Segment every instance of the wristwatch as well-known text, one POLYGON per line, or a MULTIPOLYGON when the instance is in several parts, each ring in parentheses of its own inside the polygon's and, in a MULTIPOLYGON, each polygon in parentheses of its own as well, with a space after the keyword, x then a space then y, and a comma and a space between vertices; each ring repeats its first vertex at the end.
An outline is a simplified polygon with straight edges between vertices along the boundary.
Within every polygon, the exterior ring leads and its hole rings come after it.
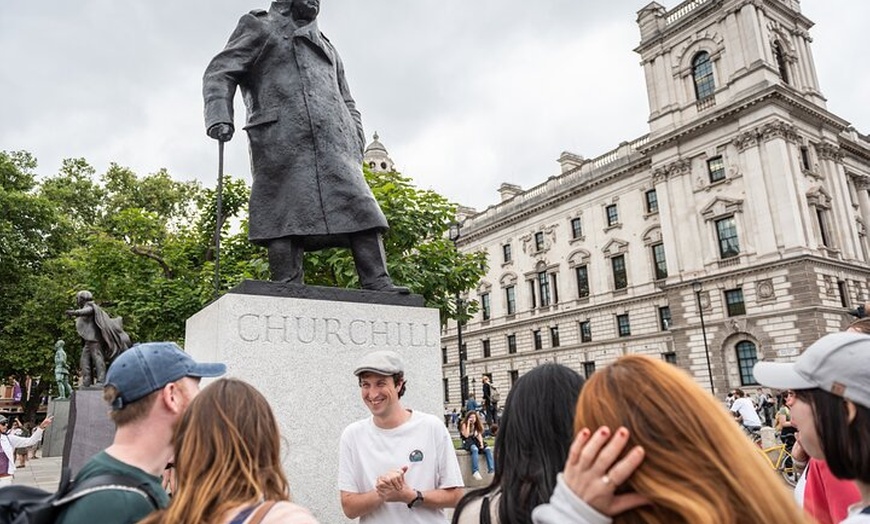
POLYGON ((410 510, 419 504, 422 504, 424 500, 424 497, 421 491, 415 489, 416 493, 416 497, 410 502, 406 505, 410 510))

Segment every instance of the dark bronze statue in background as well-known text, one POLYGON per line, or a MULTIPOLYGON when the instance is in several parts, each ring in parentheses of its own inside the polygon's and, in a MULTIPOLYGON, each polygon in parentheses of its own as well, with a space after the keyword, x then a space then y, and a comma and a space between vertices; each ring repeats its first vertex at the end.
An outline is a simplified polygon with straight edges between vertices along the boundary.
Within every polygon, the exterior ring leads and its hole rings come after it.
POLYGON ((80 362, 81 368, 81 387, 88 387, 95 384, 104 384, 107 366, 116 356, 132 345, 130 338, 123 328, 122 317, 112 318, 94 302, 92 292, 84 290, 76 294, 77 305, 79 309, 66 311, 66 315, 76 317, 76 328, 84 343, 80 362))
POLYGON ((351 248, 362 288, 372 290, 405 293, 409 290, 394 285, 387 271, 381 235, 389 226, 362 174, 362 162, 365 139, 360 116, 346 82, 343 66, 336 50, 317 27, 320 0, 287 0, 273 2, 269 10, 254 10, 242 17, 223 51, 213 58, 204 75, 203 86, 207 135, 219 141, 231 140, 234 130, 233 101, 237 87, 241 89, 247 110, 247 130, 250 146, 253 182, 249 208, 249 238, 253 243, 267 247, 272 280, 303 284, 303 251, 335 247, 351 248))

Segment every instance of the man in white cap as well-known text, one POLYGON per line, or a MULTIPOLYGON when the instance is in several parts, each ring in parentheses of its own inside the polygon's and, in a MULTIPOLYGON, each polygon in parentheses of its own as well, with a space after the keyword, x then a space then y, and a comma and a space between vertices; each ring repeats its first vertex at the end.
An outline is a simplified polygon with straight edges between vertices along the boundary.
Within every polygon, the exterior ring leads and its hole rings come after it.
POLYGON ((390 351, 375 351, 364 356, 354 371, 358 378, 362 400, 373 416, 348 425, 340 438, 339 483, 342 509, 348 518, 360 518, 360 523, 397 524, 443 524, 448 521, 443 509, 455 506, 463 495, 463 481, 449 433, 437 417, 405 408, 400 400, 406 389, 403 361, 397 353, 390 351))
POLYGON ((107 449, 93 456, 76 475, 76 482, 111 474, 139 482, 140 490, 108 490, 91 493, 68 504, 57 520, 57 524, 134 524, 159 507, 166 507, 170 499, 162 487, 161 476, 173 456, 172 439, 175 427, 189 404, 198 393, 200 378, 222 376, 226 370, 225 364, 196 362, 177 345, 171 342, 156 342, 137 345, 123 352, 112 363, 106 375, 104 397, 111 407, 110 416, 116 426, 113 442, 107 449))

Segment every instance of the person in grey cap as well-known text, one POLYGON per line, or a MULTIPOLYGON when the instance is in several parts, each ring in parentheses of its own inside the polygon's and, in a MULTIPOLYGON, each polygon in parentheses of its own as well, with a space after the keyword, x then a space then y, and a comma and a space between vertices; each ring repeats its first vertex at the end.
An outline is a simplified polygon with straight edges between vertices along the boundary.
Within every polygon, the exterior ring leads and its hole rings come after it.
MULTIPOLYGON (((172 458, 173 450, 171 441, 175 427, 189 404, 199 391, 200 378, 217 377, 227 372, 224 364, 197 363, 173 342, 155 342, 137 345, 120 354, 107 370, 104 397, 111 407, 110 416, 116 426, 113 442, 108 448, 92 457, 75 477, 77 482, 100 475, 111 474, 124 476, 141 482, 140 486, 162 507, 167 507, 169 499, 161 484, 161 475, 172 458)), ((107 490, 87 495, 67 505, 57 521, 61 524, 95 523, 108 524, 136 523, 156 508, 150 500, 135 491, 107 490)))
POLYGON ((373 416, 348 425, 342 434, 340 442, 339 485, 342 509, 348 518, 360 518, 360 523, 397 524, 442 524, 448 522, 443 509, 455 506, 463 494, 463 481, 449 433, 437 416, 407 409, 400 402, 407 386, 402 358, 393 351, 376 351, 363 356, 354 372, 358 379, 362 400, 373 416))
POLYGON ((811 345, 792 363, 758 362, 752 371, 757 382, 769 387, 794 391, 795 399, 791 408, 792 423, 799 430, 801 445, 812 458, 826 461, 835 478, 854 480, 863 499, 850 508, 848 517, 841 522, 851 524, 870 523, 870 336, 860 333, 845 332, 826 335, 811 345))
POLYGON ((9 433, 9 421, 6 416, 0 415, 0 487, 11 485, 16 468, 14 457, 14 450, 20 448, 25 448, 38 444, 41 440, 43 434, 43 430, 51 424, 53 417, 48 417, 35 429, 30 437, 23 437, 9 433))

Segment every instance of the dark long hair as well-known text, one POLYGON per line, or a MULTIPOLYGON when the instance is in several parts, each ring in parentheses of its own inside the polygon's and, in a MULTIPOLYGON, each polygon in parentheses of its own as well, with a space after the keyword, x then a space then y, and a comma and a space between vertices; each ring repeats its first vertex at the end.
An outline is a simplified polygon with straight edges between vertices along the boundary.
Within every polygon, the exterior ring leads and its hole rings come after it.
POLYGON ((853 402, 856 409, 856 416, 850 423, 846 403, 843 398, 821 389, 796 390, 796 397, 810 405, 813 410, 814 424, 826 462, 834 476, 841 479, 856 480, 865 483, 870 483, 870 409, 853 402))
POLYGON ((498 508, 498 518, 501 524, 520 524, 531 523, 531 512, 538 505, 548 501, 555 487, 557 474, 562 470, 573 438, 573 423, 576 403, 585 379, 569 368, 558 364, 545 364, 535 368, 524 375, 514 384, 506 400, 494 448, 497 470, 489 486, 468 492, 458 504, 454 513, 453 524, 457 524, 460 515, 469 502, 500 490, 502 494, 498 508))

